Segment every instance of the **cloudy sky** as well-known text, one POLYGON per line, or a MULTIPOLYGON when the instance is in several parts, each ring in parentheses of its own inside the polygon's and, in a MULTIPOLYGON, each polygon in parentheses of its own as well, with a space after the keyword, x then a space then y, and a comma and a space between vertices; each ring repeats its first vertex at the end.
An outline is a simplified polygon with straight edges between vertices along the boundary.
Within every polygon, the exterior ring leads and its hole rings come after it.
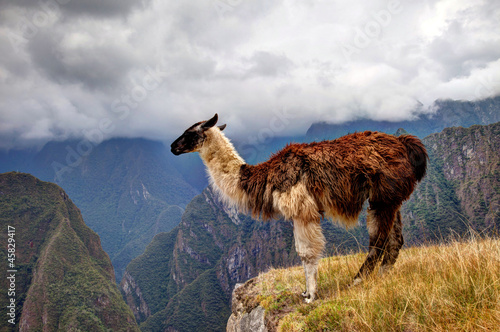
POLYGON ((166 140, 172 139, 193 123, 219 113, 220 121, 228 124, 228 135, 239 138, 267 127, 277 135, 303 134, 314 121, 340 122, 360 117, 387 120, 409 119, 417 112, 431 112, 433 101, 439 98, 474 100, 500 94, 500 5, 497 0, 392 1, 218 0, 138 0, 0 0, 0 147, 26 146, 53 139, 90 137, 96 140, 115 136, 142 137, 166 140))

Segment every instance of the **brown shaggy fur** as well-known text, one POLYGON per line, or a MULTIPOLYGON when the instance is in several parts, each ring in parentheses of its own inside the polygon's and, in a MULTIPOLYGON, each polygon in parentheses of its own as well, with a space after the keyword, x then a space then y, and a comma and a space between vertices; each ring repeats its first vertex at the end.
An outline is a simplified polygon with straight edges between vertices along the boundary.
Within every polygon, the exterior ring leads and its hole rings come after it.
POLYGON ((366 131, 352 134, 334 140, 307 144, 292 144, 275 154, 267 161, 254 166, 246 164, 242 165, 240 171, 240 186, 248 195, 252 214, 255 218, 260 216, 265 220, 274 218, 280 214, 274 209, 273 195, 267 193, 276 191, 283 192, 289 190, 301 180, 305 181, 308 191, 314 198, 320 212, 332 217, 340 217, 349 226, 356 221, 365 201, 369 199, 371 204, 380 206, 387 205, 398 206, 410 196, 417 181, 421 179, 425 171, 427 154, 424 147, 417 137, 409 135, 396 137, 382 133, 366 131))

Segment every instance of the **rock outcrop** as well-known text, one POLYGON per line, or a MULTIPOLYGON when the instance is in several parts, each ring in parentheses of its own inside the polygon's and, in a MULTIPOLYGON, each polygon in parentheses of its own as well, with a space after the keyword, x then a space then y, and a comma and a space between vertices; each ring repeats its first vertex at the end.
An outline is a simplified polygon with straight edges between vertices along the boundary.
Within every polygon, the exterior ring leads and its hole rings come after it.
POLYGON ((237 284, 234 289, 232 296, 231 315, 227 324, 226 332, 267 332, 268 330, 265 318, 265 309, 256 303, 255 299, 257 295, 253 290, 253 286, 255 282, 255 279, 251 279, 244 284, 237 284))

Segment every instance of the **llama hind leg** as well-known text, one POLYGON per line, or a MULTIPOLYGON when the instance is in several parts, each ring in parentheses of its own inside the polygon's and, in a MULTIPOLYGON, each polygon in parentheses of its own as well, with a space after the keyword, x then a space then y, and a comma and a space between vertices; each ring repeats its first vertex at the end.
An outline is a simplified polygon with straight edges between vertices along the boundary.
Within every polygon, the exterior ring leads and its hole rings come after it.
POLYGON ((398 209, 396 216, 394 224, 389 236, 385 250, 384 255, 380 269, 380 275, 392 268, 398 257, 401 248, 404 242, 402 232, 402 223, 401 214, 398 209))
POLYGON ((304 268, 306 283, 306 291, 302 294, 304 297, 306 302, 310 303, 316 298, 317 282, 318 266, 319 260, 323 252, 325 245, 325 240, 319 220, 311 221, 298 220, 294 220, 294 235, 296 251, 301 259, 304 268))
POLYGON ((370 208, 368 209, 367 220, 367 225, 369 236, 369 251, 365 261, 356 275, 353 281, 353 285, 359 284, 363 278, 372 273, 376 265, 382 257, 386 248, 391 230, 392 230, 396 213, 399 207, 395 208, 394 207, 381 205, 370 203, 370 208))

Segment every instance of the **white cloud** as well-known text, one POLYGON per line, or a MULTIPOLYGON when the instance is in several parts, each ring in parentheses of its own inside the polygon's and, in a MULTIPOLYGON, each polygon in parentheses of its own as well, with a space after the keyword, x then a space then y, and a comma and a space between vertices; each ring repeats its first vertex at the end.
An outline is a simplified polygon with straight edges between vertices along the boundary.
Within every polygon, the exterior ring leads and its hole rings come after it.
POLYGON ((228 123, 228 133, 235 137, 248 135, 270 124, 280 110, 286 109, 294 115, 280 131, 282 135, 304 133, 312 122, 322 120, 339 122, 362 116, 375 119, 398 120, 410 118, 419 102, 429 107, 437 98, 479 99, 500 94, 500 59, 500 8, 495 1, 420 1, 411 3, 394 1, 312 1, 284 0, 279 2, 238 0, 188 1, 146 1, 138 5, 132 1, 112 1, 105 6, 94 0, 52 1, 50 7, 40 7, 40 3, 24 1, 15 2, 0 1, 0 136, 3 146, 29 144, 35 141, 82 136, 85 131, 98 130, 101 123, 111 122, 103 136, 142 136, 169 140, 191 124, 218 112, 222 121, 228 123))

